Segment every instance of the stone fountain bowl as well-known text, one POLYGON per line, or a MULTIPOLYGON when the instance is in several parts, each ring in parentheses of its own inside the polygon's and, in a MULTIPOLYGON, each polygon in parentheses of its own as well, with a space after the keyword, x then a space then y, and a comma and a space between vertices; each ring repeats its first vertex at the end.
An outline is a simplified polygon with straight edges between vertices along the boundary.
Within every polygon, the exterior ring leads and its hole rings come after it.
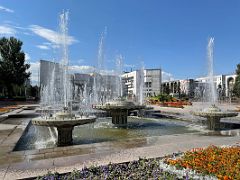
POLYGON ((96 109, 104 110, 119 109, 129 110, 138 109, 143 109, 146 107, 143 105, 137 105, 135 104, 131 101, 124 100, 120 98, 116 99, 112 101, 107 102, 103 105, 97 105, 93 107, 96 109))
POLYGON ((85 117, 87 116, 78 117, 76 116, 72 118, 66 118, 62 119, 53 117, 48 118, 40 117, 32 119, 32 123, 33 125, 42 126, 56 127, 65 126, 75 126, 82 125, 95 122, 96 121, 96 117, 94 116, 85 117))
POLYGON ((238 115, 238 113, 236 112, 224 112, 216 106, 214 105, 210 106, 209 108, 205 109, 202 111, 192 112, 192 114, 197 116, 204 117, 217 117, 221 118, 228 117, 234 117, 238 115))
POLYGON ((193 112, 192 114, 197 116, 204 117, 217 117, 221 118, 228 117, 233 117, 238 116, 238 113, 236 112, 208 112, 200 111, 198 112, 193 112))

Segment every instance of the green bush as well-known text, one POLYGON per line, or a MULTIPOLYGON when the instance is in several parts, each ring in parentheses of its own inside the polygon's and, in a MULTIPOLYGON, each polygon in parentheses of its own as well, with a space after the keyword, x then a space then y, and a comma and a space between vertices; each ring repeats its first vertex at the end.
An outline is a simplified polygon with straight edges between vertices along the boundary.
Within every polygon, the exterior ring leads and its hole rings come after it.
POLYGON ((170 95, 163 93, 164 94, 160 94, 154 97, 155 98, 157 98, 155 99, 161 102, 168 102, 173 100, 173 97, 170 95))

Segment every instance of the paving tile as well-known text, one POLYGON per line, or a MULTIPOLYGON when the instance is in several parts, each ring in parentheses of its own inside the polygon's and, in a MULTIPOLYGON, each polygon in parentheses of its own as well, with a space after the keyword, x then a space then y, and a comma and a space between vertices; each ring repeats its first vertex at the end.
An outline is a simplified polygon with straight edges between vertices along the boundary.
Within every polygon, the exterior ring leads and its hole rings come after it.
POLYGON ((35 149, 33 150, 26 150, 24 151, 24 155, 38 154, 39 153, 39 149, 35 149))
POLYGON ((44 153, 40 154, 34 154, 26 156, 25 158, 27 161, 31 161, 45 159, 45 157, 44 153))
POLYGON ((71 146, 66 146, 64 147, 54 147, 53 150, 54 152, 67 150, 71 149, 71 146))
POLYGON ((18 171, 18 170, 20 171, 29 170, 44 169, 53 168, 53 160, 49 159, 43 159, 45 160, 31 161, 27 161, 16 163, 14 163, 10 164, 8 171, 18 171))
POLYGON ((47 148, 45 149, 39 149, 39 153, 48 153, 53 152, 54 149, 52 148, 47 148))
POLYGON ((59 157, 63 156, 63 152, 61 151, 56 152, 44 153, 44 158, 49 159, 47 158, 52 158, 59 157))
POLYGON ((0 159, 0 164, 3 165, 11 163, 13 163, 20 162, 24 159, 20 157, 10 157, 6 155, 4 157, 3 155, 0 159))
POLYGON ((7 172, 8 166, 9 168, 9 164, 4 164, 6 165, 0 165, 0 179, 3 180, 7 172))
POLYGON ((0 148, 0 157, 12 151, 13 147, 14 146, 5 146, 1 145, 0 148))
POLYGON ((57 167, 61 167, 74 166, 76 164, 85 164, 83 163, 90 160, 89 156, 67 156, 69 157, 55 158, 54 161, 54 166, 57 167))
POLYGON ((16 155, 26 156, 25 155, 25 151, 12 151, 11 154, 16 155))

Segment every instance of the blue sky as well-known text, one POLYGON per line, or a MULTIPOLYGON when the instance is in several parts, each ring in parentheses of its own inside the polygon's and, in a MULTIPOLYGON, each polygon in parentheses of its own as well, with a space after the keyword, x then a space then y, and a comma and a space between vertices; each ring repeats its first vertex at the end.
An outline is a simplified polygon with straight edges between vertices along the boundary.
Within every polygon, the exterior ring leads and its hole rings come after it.
POLYGON ((193 78, 205 75, 207 70, 206 53, 207 40, 210 36, 215 38, 214 54, 215 68, 214 70, 215 74, 226 74, 235 72, 236 64, 240 63, 240 1, 236 0, 203 0, 199 1, 183 0, 99 0, 37 0, 33 1, 25 0, 0 0, 0 36, 15 36, 24 42, 23 50, 27 53, 28 60, 32 65, 33 76, 36 76, 37 63, 39 59, 48 59, 46 60, 58 59, 59 55, 59 50, 55 47, 58 43, 55 37, 58 32, 59 15, 64 9, 69 11, 69 34, 70 38, 69 55, 71 64, 80 67, 96 66, 98 46, 101 34, 107 26, 107 33, 104 44, 105 67, 109 69, 114 69, 115 60, 117 55, 121 53, 124 58, 124 70, 130 70, 130 67, 138 68, 143 60, 146 68, 156 68, 161 67, 164 71, 173 75, 175 79, 193 78))

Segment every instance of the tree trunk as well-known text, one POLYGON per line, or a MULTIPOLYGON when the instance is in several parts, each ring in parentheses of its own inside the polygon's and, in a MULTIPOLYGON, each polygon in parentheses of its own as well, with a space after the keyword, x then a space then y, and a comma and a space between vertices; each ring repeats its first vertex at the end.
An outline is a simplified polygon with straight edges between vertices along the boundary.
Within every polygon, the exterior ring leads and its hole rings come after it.
POLYGON ((12 98, 13 96, 13 88, 11 84, 7 84, 9 85, 6 85, 8 98, 12 98))

